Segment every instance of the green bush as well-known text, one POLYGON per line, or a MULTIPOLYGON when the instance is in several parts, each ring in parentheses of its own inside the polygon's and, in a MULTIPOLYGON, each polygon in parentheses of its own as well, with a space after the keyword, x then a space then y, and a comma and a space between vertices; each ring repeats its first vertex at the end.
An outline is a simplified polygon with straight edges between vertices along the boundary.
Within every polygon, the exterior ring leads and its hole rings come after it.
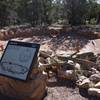
POLYGON ((96 24, 96 20, 97 19, 93 18, 90 20, 90 24, 95 25, 96 24))

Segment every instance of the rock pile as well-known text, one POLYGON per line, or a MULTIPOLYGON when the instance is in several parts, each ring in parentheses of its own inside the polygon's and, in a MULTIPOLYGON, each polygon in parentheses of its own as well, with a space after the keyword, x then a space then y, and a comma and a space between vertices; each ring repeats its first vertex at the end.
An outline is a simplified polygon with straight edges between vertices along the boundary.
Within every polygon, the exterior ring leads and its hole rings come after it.
MULTIPOLYGON (((57 80, 63 79, 66 80, 70 80, 74 81, 79 88, 84 88, 88 90, 88 94, 94 96, 100 97, 100 54, 94 55, 94 53, 92 52, 85 53, 79 54, 75 53, 73 49, 69 48, 74 46, 74 45, 70 44, 71 45, 68 45, 68 41, 65 41, 65 45, 71 52, 61 51, 62 50, 56 47, 57 43, 59 47, 59 45, 60 43, 63 47, 64 43, 60 41, 65 39, 65 36, 64 34, 62 38, 54 38, 60 35, 58 34, 65 33, 73 33, 87 37, 90 37, 91 39, 96 38, 100 38, 100 36, 99 32, 97 33, 92 32, 84 29, 87 29, 85 28, 71 28, 71 29, 64 27, 66 28, 62 28, 56 29, 53 27, 54 28, 40 27, 36 28, 29 26, 19 26, 17 27, 11 27, 0 30, 0 40, 8 40, 12 38, 16 38, 18 37, 21 39, 26 38, 24 37, 40 36, 45 34, 45 36, 47 35, 51 37, 54 37, 51 43, 52 44, 54 45, 53 47, 57 49, 59 49, 58 52, 53 51, 49 49, 51 51, 40 51, 39 60, 39 64, 38 68, 39 74, 38 73, 36 78, 35 76, 36 79, 33 79, 29 81, 25 84, 21 83, 17 81, 9 80, 3 77, 4 78, 0 78, 1 82, 0 80, 0 91, 4 94, 12 96, 11 94, 12 94, 17 97, 21 97, 25 100, 24 97, 28 100, 33 99, 33 98, 37 100, 41 98, 43 95, 45 91, 46 87, 46 79, 45 79, 43 74, 45 74, 48 78, 55 77, 57 78, 57 80), (25 96, 24 92, 25 94, 26 92, 27 96, 25 96), (10 91, 10 92, 8 91, 9 89, 10 91), (72 50, 73 50, 73 52, 71 51, 72 50), (6 90, 6 94, 5 92, 6 90)), ((3 48, 1 44, 0 49, 0 56, 1 58, 3 48)), ((77 41, 75 42, 74 40, 75 48, 76 47, 77 41)), ((45 44, 45 49, 47 50, 48 45, 47 43, 47 48, 45 44)), ((70 41, 70 38, 71 37, 66 37, 66 40, 69 38, 70 41)), ((91 44, 95 44, 94 42, 91 44)), ((34 74, 32 77, 34 78, 34 74)), ((76 50, 78 48, 74 49, 76 50)))
POLYGON ((23 26, 11 26, 13 27, 8 27, 0 30, 0 40, 8 40, 9 39, 21 37, 24 38, 35 36, 37 36, 44 35, 44 34, 52 37, 56 37, 58 34, 59 36, 59 34, 62 29, 56 29, 58 30, 54 29, 50 29, 47 27, 35 27, 27 26, 29 27, 23 26))
POLYGON ((89 95, 100 97, 100 54, 94 55, 94 53, 92 52, 90 52, 79 54, 76 52, 72 53, 74 52, 65 52, 61 54, 58 54, 58 52, 48 51, 45 52, 45 51, 40 50, 38 63, 39 63, 38 70, 40 73, 45 74, 48 78, 55 77, 59 80, 60 79, 68 80, 72 80, 76 82, 76 85, 80 88, 87 89, 89 95))
MULTIPOLYGON (((91 52, 79 54, 75 53, 71 52, 73 53, 68 54, 68 52, 60 54, 54 52, 50 50, 51 51, 41 51, 40 49, 39 58, 39 63, 38 70, 41 74, 42 71, 42 74, 40 75, 44 74, 48 76, 48 78, 54 77, 54 76, 58 79, 71 80, 75 81, 77 86, 80 88, 84 88, 88 90, 88 94, 93 96, 97 96, 100 97, 100 67, 100 54, 94 55, 95 54, 91 52)), ((36 82, 36 85, 38 82, 42 84, 41 82, 44 82, 43 85, 35 86, 38 87, 39 87, 45 90, 46 85, 46 81, 43 81, 42 76, 41 80, 39 75, 36 80, 30 81, 34 83, 34 85, 30 85, 34 87, 36 82)), ((32 95, 34 95, 34 93, 38 94, 38 98, 40 94, 40 92, 38 92, 43 90, 35 90, 32 95)), ((19 91, 17 95, 21 95, 20 94, 19 88, 17 91, 19 91)), ((14 87, 18 85, 14 84, 14 87)), ((10 79, 11 83, 13 83, 12 80, 11 81, 10 79)), ((1 91, 3 89, 1 88, 0 88, 1 91)), ((2 79, 1 77, 0 80, 2 79)), ((21 84, 20 86, 22 87, 21 84)), ((8 95, 10 95, 9 93, 8 95)), ((22 95, 24 95, 23 93, 22 95)), ((43 95, 42 93, 41 95, 43 95)))
POLYGON ((88 90, 88 94, 94 96, 100 97, 100 72, 99 65, 100 67, 99 60, 99 56, 100 58, 99 54, 97 55, 95 55, 91 52, 80 54, 75 53, 69 56, 67 54, 61 55, 54 54, 50 53, 50 54, 47 52, 42 52, 44 51, 40 52, 40 56, 39 60, 40 58, 39 64, 40 62, 40 68, 41 68, 45 67, 45 70, 43 70, 49 74, 48 76, 50 77, 50 75, 53 76, 51 75, 56 75, 57 78, 60 79, 72 80, 76 82, 76 84, 79 88, 83 88, 88 90))
POLYGON ((71 28, 71 27, 64 26, 62 27, 57 28, 53 27, 44 27, 46 26, 42 27, 31 27, 31 25, 18 25, 20 26, 16 26, 6 27, 0 30, 0 40, 6 40, 19 37, 23 37, 23 38, 35 36, 35 35, 38 36, 36 35, 40 36, 38 35, 44 35, 44 34, 49 36, 52 37, 57 37, 58 35, 58 38, 61 34, 66 33, 74 33, 80 35, 82 35, 91 39, 100 38, 100 36, 99 32, 93 32, 91 28, 91 30, 88 28, 83 26, 79 27, 81 26, 76 27, 76 26, 71 28))

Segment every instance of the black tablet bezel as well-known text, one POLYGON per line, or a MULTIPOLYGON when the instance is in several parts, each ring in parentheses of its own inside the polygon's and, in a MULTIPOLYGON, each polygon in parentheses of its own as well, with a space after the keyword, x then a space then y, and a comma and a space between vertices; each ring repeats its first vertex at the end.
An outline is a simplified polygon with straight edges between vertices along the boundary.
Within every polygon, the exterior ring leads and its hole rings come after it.
POLYGON ((34 55, 30 66, 29 69, 27 76, 25 80, 23 79, 18 78, 11 76, 2 74, 1 72, 0 75, 5 76, 9 78, 10 78, 22 81, 27 81, 30 75, 35 63, 34 63, 37 59, 38 54, 40 46, 40 44, 34 43, 29 43, 25 42, 15 41, 9 40, 11 41, 8 41, 7 45, 1 58, 0 62, 0 64, 3 58, 5 53, 8 46, 9 45, 17 45, 21 46, 28 47, 36 48, 35 55, 34 55))

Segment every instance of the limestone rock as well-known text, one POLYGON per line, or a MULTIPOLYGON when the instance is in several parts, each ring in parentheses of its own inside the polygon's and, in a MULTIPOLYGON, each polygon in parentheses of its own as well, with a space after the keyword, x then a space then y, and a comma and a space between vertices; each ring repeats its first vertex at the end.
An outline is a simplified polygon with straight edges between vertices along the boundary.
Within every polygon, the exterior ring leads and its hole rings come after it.
POLYGON ((100 81, 100 73, 98 74, 94 74, 90 76, 90 80, 96 83, 100 81))
POLYGON ((66 51, 68 52, 61 50, 57 50, 56 53, 57 57, 61 60, 66 60, 66 58, 71 57, 69 56, 75 53, 76 52, 69 50, 71 51, 66 51))
POLYGON ((43 57, 39 57, 39 60, 38 61, 43 64, 47 63, 46 62, 44 58, 43 57))
POLYGON ((100 83, 99 81, 96 85, 95 83, 95 88, 99 88, 100 90, 100 83))
POLYGON ((89 88, 88 90, 88 94, 94 96, 100 97, 100 89, 94 88, 89 88))
POLYGON ((67 70, 65 71, 58 71, 58 77, 61 78, 67 79, 70 80, 76 80, 76 76, 74 70, 67 70))
POLYGON ((100 54, 97 55, 96 64, 98 64, 97 70, 98 69, 100 72, 100 54))
POLYGON ((100 72, 95 68, 91 68, 89 71, 90 76, 91 75, 95 74, 99 74, 100 72))
POLYGON ((90 82, 89 78, 85 78, 87 79, 83 79, 82 83, 81 80, 78 84, 79 87, 82 88, 89 88, 91 83, 91 80, 90 82))
POLYGON ((0 60, 2 56, 2 52, 0 52, 0 60))
POLYGON ((96 58, 93 52, 89 52, 85 53, 79 54, 76 56, 78 58, 90 60, 94 60, 96 58))
POLYGON ((79 87, 84 88, 89 88, 90 84, 91 83, 89 79, 85 79, 84 81, 83 79, 83 82, 79 84, 79 87))
POLYGON ((48 58, 50 56, 47 52, 43 51, 38 52, 40 53, 39 56, 44 58, 48 58))
POLYGON ((74 65, 74 62, 72 60, 68 60, 68 64, 73 65, 74 65))
POLYGON ((75 70, 80 70, 81 68, 80 64, 78 63, 76 63, 74 67, 75 67, 75 70))
POLYGON ((88 70, 84 70, 83 74, 88 77, 92 76, 90 75, 98 74, 99 76, 100 73, 97 69, 92 67, 92 68, 88 70))
POLYGON ((81 70, 81 72, 82 72, 84 76, 89 77, 90 77, 92 72, 91 72, 88 70, 81 70))
POLYGON ((52 64, 56 62, 58 60, 56 59, 52 57, 53 58, 48 57, 46 60, 46 61, 48 64, 52 64))
POLYGON ((76 81, 77 84, 82 83, 83 79, 84 80, 88 78, 84 76, 79 76, 77 82, 76 81))
POLYGON ((67 78, 68 77, 71 79, 75 78, 75 72, 72 70, 66 70, 65 74, 67 78))
POLYGON ((75 63, 73 61, 69 60, 68 61, 68 62, 64 64, 63 64, 62 68, 64 71, 69 70, 75 70, 75 63))
POLYGON ((6 96, 11 97, 12 97, 23 100, 33 100, 31 99, 39 100, 41 99, 46 91, 46 77, 45 79, 44 75, 40 74, 37 74, 35 78, 36 79, 30 79, 25 82, 20 81, 11 79, 9 78, 4 77, 0 76, 0 93, 1 93, 6 96))

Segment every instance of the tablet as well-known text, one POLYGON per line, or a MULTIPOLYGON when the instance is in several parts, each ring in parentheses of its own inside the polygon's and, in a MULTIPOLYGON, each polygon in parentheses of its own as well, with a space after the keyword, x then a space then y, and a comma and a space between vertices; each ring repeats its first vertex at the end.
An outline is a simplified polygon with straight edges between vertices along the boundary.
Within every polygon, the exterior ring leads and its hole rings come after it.
POLYGON ((0 65, 0 75, 6 76, 12 78, 20 80, 25 81, 28 79, 29 74, 30 74, 32 69, 34 66, 35 62, 37 58, 38 53, 40 46, 39 44, 33 43, 29 43, 14 41, 9 41, 5 50, 2 57, 1 56, 0 65))

